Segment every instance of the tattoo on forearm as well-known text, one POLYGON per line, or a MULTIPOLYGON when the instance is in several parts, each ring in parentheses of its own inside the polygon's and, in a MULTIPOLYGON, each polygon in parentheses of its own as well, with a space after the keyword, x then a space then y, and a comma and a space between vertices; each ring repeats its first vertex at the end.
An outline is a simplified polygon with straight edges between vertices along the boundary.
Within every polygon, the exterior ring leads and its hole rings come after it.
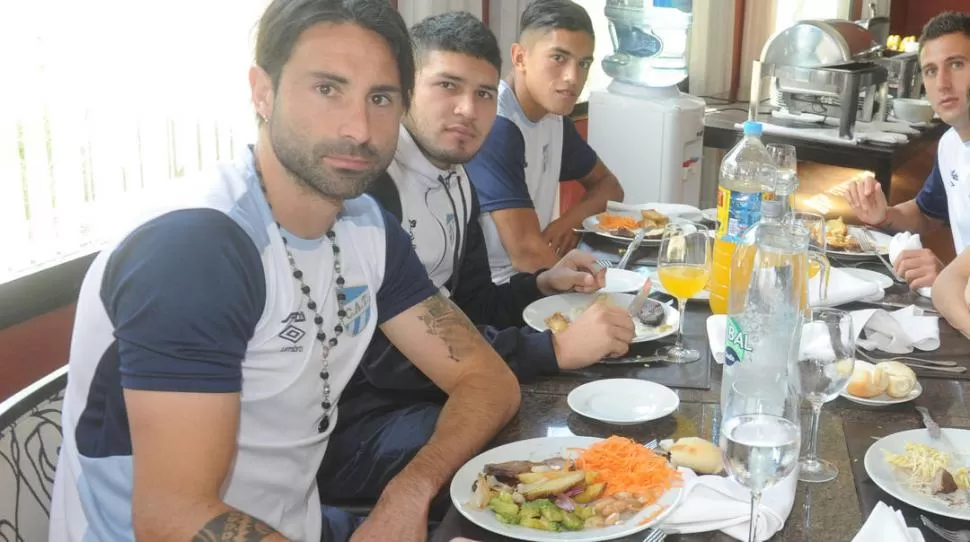
POLYGON ((278 534, 276 530, 255 518, 237 510, 230 510, 212 519, 193 537, 192 542, 217 542, 221 541, 244 542, 256 542, 261 541, 271 535, 278 534))
POLYGON ((435 294, 421 303, 427 313, 420 316, 421 321, 425 323, 429 334, 440 338, 445 343, 451 359, 457 362, 473 348, 479 336, 478 331, 461 311, 448 299, 439 294, 435 294))

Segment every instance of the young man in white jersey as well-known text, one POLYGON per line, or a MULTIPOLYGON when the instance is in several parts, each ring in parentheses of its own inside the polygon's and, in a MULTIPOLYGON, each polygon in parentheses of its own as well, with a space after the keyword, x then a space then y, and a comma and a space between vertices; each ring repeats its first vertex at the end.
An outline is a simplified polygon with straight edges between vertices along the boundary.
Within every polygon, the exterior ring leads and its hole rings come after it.
POLYGON ((516 272, 532 273, 552 266, 578 242, 573 229, 579 227, 585 218, 605 210, 608 200, 623 201, 623 190, 615 177, 578 133, 573 123, 568 117, 584 87, 593 58, 594 38, 591 20, 583 8, 570 0, 534 0, 524 10, 520 20, 520 35, 511 52, 513 71, 499 86, 498 117, 480 151, 465 167, 480 199, 482 229, 486 240, 493 281, 497 284, 507 283, 516 272), (554 220, 559 182, 576 179, 587 189, 582 201, 554 220))
POLYGON ((259 22, 255 65, 249 71, 253 105, 260 120, 256 144, 231 163, 196 181, 199 193, 161 207, 119 241, 105 248, 88 271, 79 299, 63 413, 64 435, 53 494, 50 540, 58 542, 148 540, 332 540, 323 521, 315 475, 338 417, 336 404, 377 329, 450 396, 430 440, 386 487, 371 515, 355 532, 353 541, 420 541, 426 538, 428 503, 458 468, 484 445, 516 411, 520 395, 515 377, 465 316, 433 287, 401 227, 368 196, 359 197, 391 161, 413 81, 413 58, 405 24, 385 0, 274 0, 259 22))
MULTIPOLYGON (((522 324, 522 309, 543 295, 572 290, 592 291, 601 286, 588 271, 594 260, 591 255, 574 249, 550 269, 536 274, 520 273, 503 285, 493 285, 478 219, 478 201, 462 166, 477 152, 495 117, 497 88, 501 69, 501 56, 495 37, 483 22, 467 12, 451 12, 424 19, 411 28, 417 68, 413 100, 402 124, 394 161, 368 192, 404 226, 434 285, 484 330, 487 339, 524 383, 566 369, 585 367, 607 356, 625 354, 635 331, 627 311, 596 304, 561 333, 535 332, 522 324)), ((445 396, 378 331, 340 404, 341 416, 321 470, 321 479, 337 479, 351 492, 336 487, 322 488, 323 503, 338 504, 349 497, 361 502, 376 498, 383 486, 426 441, 434 429, 445 396)))
MULTIPOLYGON (((916 198, 891 207, 887 203, 885 195, 874 178, 868 177, 851 185, 846 196, 852 209, 861 221, 872 226, 893 231, 909 231, 926 236, 950 226, 957 255, 970 245, 970 13, 944 12, 927 22, 919 41, 919 58, 927 97, 940 118, 951 127, 940 139, 934 167, 916 198)), ((894 263, 895 272, 907 281, 912 289, 934 285, 934 300, 936 296, 935 281, 943 265, 930 249, 903 250, 894 263)))

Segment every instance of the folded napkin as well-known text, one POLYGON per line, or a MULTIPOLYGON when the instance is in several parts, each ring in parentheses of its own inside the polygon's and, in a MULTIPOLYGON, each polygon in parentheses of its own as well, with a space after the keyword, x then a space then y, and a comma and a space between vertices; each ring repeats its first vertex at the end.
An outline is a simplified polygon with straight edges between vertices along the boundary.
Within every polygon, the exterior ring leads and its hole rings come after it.
POLYGON ((938 317, 924 315, 920 309, 912 305, 890 312, 880 309, 869 309, 852 311, 853 328, 858 333, 857 346, 870 350, 877 349, 894 354, 907 354, 912 352, 914 348, 924 351, 936 350, 940 346, 938 317))
POLYGON ((707 333, 710 345, 710 351, 716 363, 723 364, 724 360, 726 341, 726 328, 727 316, 722 314, 716 314, 707 317, 707 333))
MULTIPOLYGON (((909 232, 900 232, 891 239, 888 249, 890 262, 895 265, 897 258, 903 250, 915 249, 919 249, 923 248, 919 234, 913 234, 909 232)), ((931 287, 921 287, 916 292, 927 298, 931 298, 931 287)))
POLYGON ((810 280, 809 286, 810 302, 812 306, 827 306, 832 307, 864 299, 870 301, 880 299, 883 294, 882 288, 876 283, 860 279, 838 268, 831 268, 826 299, 822 301, 819 296, 819 284, 822 279, 822 273, 818 274, 810 280))
POLYGON ((924 542, 924 538, 919 528, 908 528, 902 514, 880 501, 874 508, 858 533, 851 542, 924 542))
MULTIPOLYGON (((738 540, 747 540, 750 522, 750 491, 729 478, 709 475, 699 476, 689 469, 680 468, 684 481, 684 495, 680 504, 659 526, 668 533, 692 533, 719 530, 738 540)), ((793 506, 798 474, 797 468, 791 475, 763 492, 758 520, 757 537, 760 542, 766 540, 783 528, 793 506)))

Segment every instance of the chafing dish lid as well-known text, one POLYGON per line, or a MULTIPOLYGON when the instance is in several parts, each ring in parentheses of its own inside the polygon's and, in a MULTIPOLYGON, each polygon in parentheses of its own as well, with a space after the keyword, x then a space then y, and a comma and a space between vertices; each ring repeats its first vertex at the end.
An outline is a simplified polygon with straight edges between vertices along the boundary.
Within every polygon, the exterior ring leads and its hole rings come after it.
POLYGON ((843 20, 806 20, 798 22, 776 34, 765 43, 760 60, 767 64, 807 67, 817 67, 844 63, 865 58, 873 53, 877 47, 869 31, 852 22, 843 20))

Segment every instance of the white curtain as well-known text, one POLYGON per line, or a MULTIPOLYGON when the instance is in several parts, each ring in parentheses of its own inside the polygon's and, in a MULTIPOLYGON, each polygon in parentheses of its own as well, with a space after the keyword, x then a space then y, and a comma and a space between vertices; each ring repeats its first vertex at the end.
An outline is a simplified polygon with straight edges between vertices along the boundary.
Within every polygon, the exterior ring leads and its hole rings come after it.
POLYGON ((482 4, 481 0, 398 0, 398 9, 407 25, 410 26, 429 16, 452 11, 467 11, 480 18, 482 17, 482 4))

